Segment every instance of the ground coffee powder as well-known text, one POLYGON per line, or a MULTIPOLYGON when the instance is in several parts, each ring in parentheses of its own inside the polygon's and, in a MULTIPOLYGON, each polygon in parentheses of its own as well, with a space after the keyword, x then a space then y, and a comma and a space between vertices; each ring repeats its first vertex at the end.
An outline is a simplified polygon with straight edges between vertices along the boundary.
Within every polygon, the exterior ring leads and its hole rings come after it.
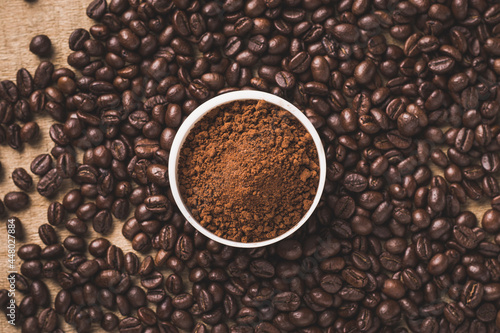
POLYGON ((243 242, 256 242, 276 237, 286 232, 298 222, 311 206, 319 184, 319 171, 318 154, 311 136, 299 121, 286 110, 264 101, 253 101, 249 100, 229 103, 213 110, 197 123, 188 136, 182 148, 179 161, 179 186, 185 202, 196 219, 206 228, 217 235, 226 239, 243 242))

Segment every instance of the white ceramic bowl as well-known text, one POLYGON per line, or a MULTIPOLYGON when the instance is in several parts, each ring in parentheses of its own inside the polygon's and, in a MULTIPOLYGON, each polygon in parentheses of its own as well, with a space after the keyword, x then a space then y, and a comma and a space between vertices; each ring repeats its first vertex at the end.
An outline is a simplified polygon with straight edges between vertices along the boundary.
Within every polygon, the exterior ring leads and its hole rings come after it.
POLYGON ((171 190, 174 199, 181 212, 188 221, 200 232, 207 237, 225 245, 242 248, 254 248, 266 246, 275 243, 288 237, 300 228, 308 219, 315 209, 319 202, 324 188, 326 176, 326 159, 322 143, 318 134, 315 128, 307 118, 299 109, 289 102, 275 95, 263 92, 250 90, 242 90, 228 93, 217 96, 207 101, 198 107, 187 117, 178 130, 171 147, 168 165, 168 173, 171 190), (178 185, 177 175, 179 154, 184 142, 190 131, 196 123, 200 120, 210 111, 219 106, 237 100, 262 100, 278 106, 288 111, 295 116, 311 135, 314 141, 318 155, 320 169, 319 182, 316 195, 310 208, 298 223, 294 227, 277 237, 263 241, 248 243, 234 241, 222 238, 214 234, 199 224, 184 203, 178 185))

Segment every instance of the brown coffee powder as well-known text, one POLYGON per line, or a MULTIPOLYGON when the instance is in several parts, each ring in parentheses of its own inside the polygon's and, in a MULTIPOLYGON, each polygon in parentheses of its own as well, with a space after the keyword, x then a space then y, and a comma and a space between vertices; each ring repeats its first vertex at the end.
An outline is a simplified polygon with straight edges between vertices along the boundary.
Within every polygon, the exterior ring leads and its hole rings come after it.
POLYGON ((275 105, 262 101, 247 100, 229 103, 213 110, 197 123, 188 136, 180 152, 178 178, 181 193, 186 204, 193 215, 201 225, 222 238, 243 242, 255 242, 277 237, 296 225, 312 204, 319 182, 319 169, 318 154, 311 136, 299 121, 288 112, 275 105))

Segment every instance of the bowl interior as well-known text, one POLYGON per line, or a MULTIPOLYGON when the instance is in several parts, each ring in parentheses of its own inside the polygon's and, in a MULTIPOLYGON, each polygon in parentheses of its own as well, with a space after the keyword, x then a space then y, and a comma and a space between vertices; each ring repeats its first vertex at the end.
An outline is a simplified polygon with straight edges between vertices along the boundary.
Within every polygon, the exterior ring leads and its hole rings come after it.
POLYGON ((321 140, 315 128, 303 113, 299 109, 289 102, 275 95, 258 91, 246 90, 224 93, 207 101, 194 110, 186 119, 182 124, 175 136, 170 152, 168 164, 168 172, 169 180, 173 197, 182 214, 197 230, 207 237, 225 245, 242 248, 255 248, 269 245, 286 238, 292 234, 302 226, 312 214, 320 200, 324 187, 326 176, 326 158, 321 140), (320 170, 319 181, 317 191, 311 207, 297 224, 291 229, 277 237, 263 241, 248 243, 239 242, 230 240, 217 236, 199 224, 184 203, 178 185, 177 177, 178 163, 181 149, 190 131, 198 121, 202 119, 208 112, 219 106, 232 102, 237 100, 263 100, 280 107, 294 115, 312 136, 318 155, 320 170))

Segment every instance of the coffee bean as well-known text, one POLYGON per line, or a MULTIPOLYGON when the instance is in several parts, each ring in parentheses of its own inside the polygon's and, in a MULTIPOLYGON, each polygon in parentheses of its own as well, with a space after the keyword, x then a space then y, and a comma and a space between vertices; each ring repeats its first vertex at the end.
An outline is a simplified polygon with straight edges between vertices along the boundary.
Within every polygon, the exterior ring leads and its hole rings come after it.
MULTIPOLYGON (((41 277, 42 269, 42 264, 40 261, 36 260, 25 261, 21 266, 21 273, 29 278, 36 279, 41 277)), ((24 285, 23 281, 21 280, 20 280, 15 282, 19 285, 24 285)), ((26 288, 21 287, 20 290, 25 290, 26 288)))
POLYGON ((38 325, 42 331, 43 331, 47 332, 52 331, 57 327, 58 323, 57 315, 53 309, 52 308, 48 308, 43 310, 42 311, 38 316, 38 325))
POLYGON ((112 225, 112 218, 110 212, 105 210, 101 210, 94 216, 93 221, 93 227, 95 231, 101 234, 106 234, 110 232, 112 225))
POLYGON ((28 122, 22 126, 20 130, 19 136, 22 143, 23 142, 34 143, 38 137, 40 129, 39 128, 38 124, 35 122, 28 122))
POLYGON ((290 59, 289 66, 290 70, 294 73, 302 73, 308 69, 310 65, 311 61, 311 57, 308 53, 303 51, 304 52, 300 52, 290 59))
POLYGON ((276 83, 282 88, 286 90, 292 89, 295 85, 295 79, 292 73, 290 73, 285 71, 281 71, 276 74, 274 80, 275 78, 276 83))
POLYGON ((76 168, 77 168, 75 159, 73 155, 69 153, 63 153, 57 158, 56 169, 60 177, 64 179, 69 178, 71 178, 76 172, 76 168))
POLYGON ((41 253, 41 249, 39 245, 35 244, 28 244, 21 246, 18 250, 18 256, 23 260, 30 260, 39 259, 41 253))
POLYGON ((7 138, 6 139, 7 144, 13 149, 18 150, 22 149, 23 145, 23 143, 21 140, 20 133, 21 129, 19 125, 17 124, 12 124, 8 126, 6 134, 7 138))
POLYGON ((349 191, 358 192, 362 192, 367 186, 367 179, 363 176, 361 174, 353 173, 345 176, 344 181, 344 185, 349 191))
POLYGON ((478 239, 475 233, 470 229, 465 226, 456 226, 453 230, 453 234, 458 243, 462 246, 468 249, 472 249, 476 247, 478 244, 478 239))
POLYGON ((49 290, 45 283, 39 280, 34 280, 31 284, 29 288, 31 296, 33 296, 36 304, 43 307, 48 307, 49 303, 50 303, 49 290))
POLYGON ((20 68, 22 69, 19 69, 16 75, 16 84, 20 95, 25 98, 29 97, 32 93, 34 89, 34 85, 33 78, 30 72, 24 68, 20 68))
POLYGON ((292 312, 288 313, 288 318, 290 322, 291 323, 297 327, 304 327, 312 325, 316 320, 317 318, 315 313, 311 310, 307 308, 301 308, 297 310, 292 312))
POLYGON ((37 190, 41 196, 49 197, 55 194, 62 185, 62 179, 55 168, 48 171, 39 181, 37 186, 37 190))
POLYGON ((31 164, 30 168, 31 172, 37 175, 42 176, 46 174, 52 167, 52 162, 51 158, 49 154, 39 154, 31 163, 31 164))
POLYGON ((332 32, 334 37, 342 42, 349 43, 353 43, 357 41, 359 37, 360 36, 359 31, 356 26, 353 25, 348 23, 342 23, 333 27, 333 28, 332 32))
POLYGON ((37 310, 37 306, 34 301, 34 298, 31 296, 28 296, 24 297, 19 306, 19 308, 22 314, 27 317, 35 315, 37 310))
POLYGON ((91 2, 87 8, 87 16, 91 18, 91 19, 98 20, 102 18, 106 12, 107 4, 105 0, 95 0, 91 2))
POLYGON ((190 313, 183 310, 176 310, 172 313, 171 318, 172 324, 176 325, 175 326, 185 330, 190 330, 194 325, 193 319, 190 313))
POLYGON ((118 328, 120 332, 139 332, 142 330, 142 326, 139 320, 133 317, 126 317, 119 322, 118 328))
POLYGON ((89 32, 84 29, 75 29, 71 34, 69 38, 69 48, 73 51, 82 50, 84 47, 85 42, 90 39, 90 35, 89 32))
POLYGON ((50 245, 57 244, 58 242, 58 237, 54 229, 51 225, 47 224, 43 224, 38 228, 38 232, 40 239, 45 243, 43 244, 50 245))
POLYGON ((4 196, 4 200, 3 201, 7 209, 11 210, 16 212, 25 209, 30 203, 30 198, 26 193, 22 192, 9 192, 4 196))
POLYGON ((24 168, 16 168, 12 173, 12 179, 15 185, 24 191, 28 191, 31 187, 33 182, 32 177, 28 174, 24 168))
POLYGON ((368 281, 366 275, 361 271, 360 271, 353 267, 346 267, 342 272, 342 276, 347 283, 355 287, 360 288, 365 287, 368 281))
POLYGON ((274 296, 272 300, 273 306, 274 306, 280 311, 284 311, 288 312, 295 311, 299 308, 300 304, 300 299, 298 295, 292 292, 283 292, 274 296))
POLYGON ((444 313, 444 315, 448 321, 454 325, 458 325, 464 320, 464 316, 463 312, 458 306, 456 303, 450 303, 445 306, 444 313))
POLYGON ((79 265, 77 271, 81 276, 86 277, 90 277, 96 274, 99 269, 99 266, 96 260, 89 260, 79 265))
POLYGON ((118 317, 114 314, 110 312, 104 314, 101 322, 101 326, 105 331, 109 332, 114 330, 119 325, 119 321, 118 317))
POLYGON ((29 48, 31 52, 41 57, 49 56, 52 50, 52 45, 51 41, 48 36, 44 35, 38 35, 34 37, 33 37, 30 43, 29 48))

